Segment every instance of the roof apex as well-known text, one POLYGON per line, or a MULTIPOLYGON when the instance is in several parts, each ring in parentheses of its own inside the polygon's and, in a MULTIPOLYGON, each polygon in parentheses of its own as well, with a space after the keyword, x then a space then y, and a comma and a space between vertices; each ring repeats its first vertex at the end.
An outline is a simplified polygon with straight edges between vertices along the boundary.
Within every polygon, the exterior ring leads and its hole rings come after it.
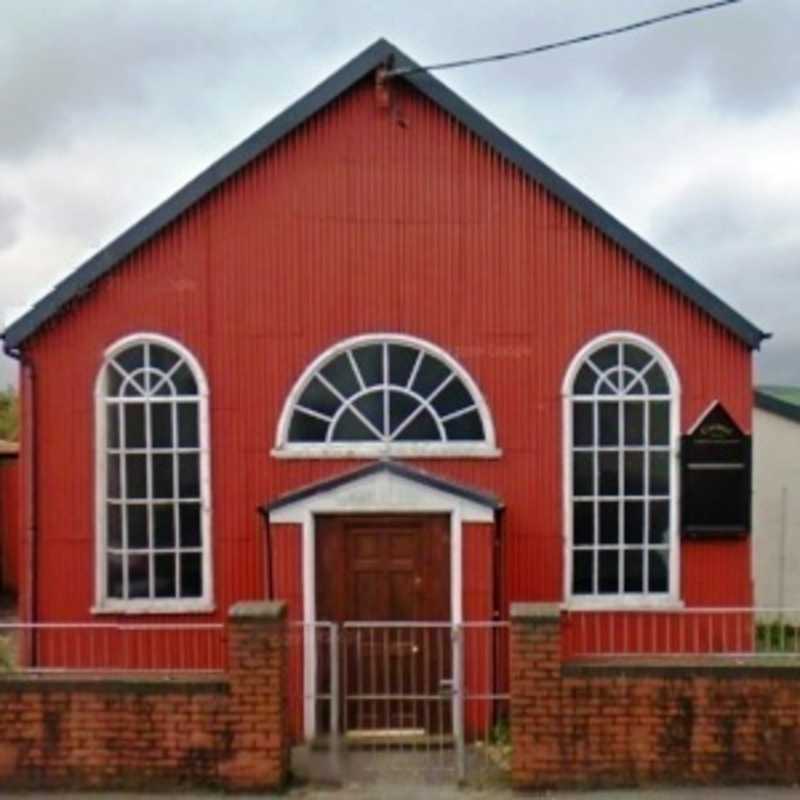
MULTIPOLYGON (((24 341, 86 291, 90 286, 209 193, 313 115, 393 56, 396 68, 420 68, 417 64, 387 39, 379 38, 308 93, 223 156, 143 218, 82 264, 3 332, 5 352, 15 353, 24 341)), ((524 148, 431 74, 423 70, 398 76, 440 107, 634 257, 652 272, 692 301, 751 348, 756 348, 770 335, 762 331, 524 148)))

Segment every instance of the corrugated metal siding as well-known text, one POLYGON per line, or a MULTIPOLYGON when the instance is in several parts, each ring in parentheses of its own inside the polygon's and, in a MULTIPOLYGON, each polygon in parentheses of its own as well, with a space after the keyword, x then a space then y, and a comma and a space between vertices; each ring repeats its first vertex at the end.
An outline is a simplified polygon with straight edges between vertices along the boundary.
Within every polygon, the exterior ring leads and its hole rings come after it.
MULTIPOLYGON (((93 592, 94 483, 92 391, 104 348, 116 339, 134 331, 155 330, 182 340, 205 366, 211 387, 215 578, 219 617, 235 599, 264 596, 263 529, 255 507, 280 493, 353 465, 330 461, 280 461, 270 457, 279 411, 294 380, 313 358, 336 341, 365 331, 400 331, 431 340, 456 356, 480 384, 495 418, 502 459, 416 462, 447 477, 489 489, 504 498, 506 600, 555 600, 562 595, 561 381, 570 358, 593 336, 622 328, 650 337, 672 357, 682 380, 682 424, 685 431, 712 400, 719 399, 746 430, 751 420, 751 356, 745 346, 424 99, 409 89, 396 91, 391 111, 379 109, 369 81, 362 83, 223 186, 140 251, 28 344, 37 368, 39 463, 40 612, 54 619, 87 618, 93 592)), ((748 546, 683 544, 683 592, 693 603, 750 601, 748 546), (729 577, 720 593, 707 566, 728 555, 729 577)))
POLYGON ((20 468, 18 457, 0 458, 0 589, 13 594, 17 593, 19 582, 19 574, 22 517, 21 519, 20 468))

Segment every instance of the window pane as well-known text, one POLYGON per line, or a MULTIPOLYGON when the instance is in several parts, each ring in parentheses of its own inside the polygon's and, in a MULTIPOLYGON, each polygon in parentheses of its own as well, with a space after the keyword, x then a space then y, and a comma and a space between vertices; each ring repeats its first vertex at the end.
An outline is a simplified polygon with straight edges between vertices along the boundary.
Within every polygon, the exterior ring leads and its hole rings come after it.
POLYGON ((112 362, 107 365, 105 382, 106 388, 106 395, 109 397, 117 397, 120 393, 122 382, 124 378, 123 374, 112 362))
POLYGON ((120 427, 119 422, 120 408, 118 404, 109 404, 106 409, 106 414, 107 426, 106 430, 107 434, 107 447, 116 449, 120 447, 120 427))
POLYGON ((384 433, 384 393, 381 389, 356 399, 354 405, 363 415, 380 433, 384 433))
POLYGON ((202 594, 202 582, 201 557, 199 553, 181 554, 181 580, 180 593, 181 597, 200 597, 202 594))
POLYGON ((199 547, 201 544, 201 515, 199 503, 181 503, 179 507, 180 520, 180 546, 185 548, 188 547, 199 547))
POLYGON ((199 456, 196 454, 179 454, 179 490, 181 498, 200 498, 199 472, 199 456))
POLYGON ((650 409, 649 433, 651 445, 669 445, 669 402, 650 402, 650 409))
POLYGON ((120 505, 116 504, 107 504, 107 544, 109 548, 122 548, 122 510, 120 505))
POLYGON ((649 592, 668 592, 668 550, 648 550, 649 580, 649 592))
POLYGON ((128 448, 144 448, 146 445, 145 432, 145 407, 143 403, 126 403, 123 408, 125 427, 125 446, 128 448))
POLYGON ((624 483, 626 496, 641 496, 644 492, 644 452, 633 451, 624 453, 625 474, 624 483))
POLYGON ((120 497, 120 471, 121 457, 117 455, 108 455, 106 468, 107 472, 106 476, 107 484, 107 498, 116 499, 120 497))
POLYGON ((619 345, 615 344, 605 346, 594 353, 591 357, 591 361, 603 372, 619 364, 619 345))
POLYGON ((128 549, 147 549, 149 544, 148 535, 147 507, 143 505, 127 505, 128 539, 128 549))
POLYGON ((619 442, 619 403, 614 403, 603 402, 599 404, 599 440, 601 445, 606 446, 616 446, 619 442))
POLYGON ((127 475, 126 474, 127 498, 145 498, 147 494, 146 469, 146 463, 147 457, 144 455, 127 455, 125 459, 127 475))
POLYGON ((654 544, 665 544, 669 542, 669 503, 665 501, 660 502, 651 502, 650 507, 650 518, 649 541, 654 544))
POLYGON ((644 378, 649 388, 649 394, 669 394, 669 386, 665 375, 662 369, 658 364, 655 364, 645 373, 644 378))
POLYGON ((575 446, 587 446, 593 444, 593 404, 589 403, 573 403, 573 442, 575 446))
POLYGON ((153 473, 152 477, 153 485, 153 497, 161 499, 170 499, 174 497, 175 492, 173 471, 174 465, 174 456, 171 454, 157 454, 152 457, 153 461, 153 473))
POLYGON ((607 496, 619 494, 619 456, 617 452, 602 452, 598 454, 599 458, 600 483, 599 490, 599 494, 607 496))
POLYGON ((168 403, 153 403, 150 407, 151 419, 152 447, 157 448, 169 448, 173 446, 172 429, 172 404, 168 403))
POLYGON ((320 381, 314 377, 302 393, 298 401, 298 405, 331 417, 341 405, 341 401, 320 381))
POLYGON ((106 564, 107 570, 107 592, 109 597, 114 598, 123 598, 123 572, 122 568, 123 558, 122 554, 118 553, 108 553, 106 564))
POLYGON ((616 395, 620 393, 621 385, 621 376, 619 370, 614 370, 605 374, 603 378, 598 384, 597 389, 599 394, 604 395, 616 395))
POLYGON ((624 404, 624 443, 629 446, 638 446, 644 444, 644 404, 637 402, 629 402, 624 404))
POLYGON ((145 554, 128 555, 128 596, 131 598, 144 598, 149 597, 149 556, 145 554))
POLYGON ((124 382, 122 390, 122 397, 135 398, 144 396, 145 392, 144 383, 144 374, 140 372, 131 376, 124 382))
POLYGON ((397 437, 397 441, 438 441, 442 439, 438 428, 432 416, 427 410, 423 410, 414 419, 397 437))
POLYGON ((355 394, 360 388, 347 353, 342 353, 321 369, 321 374, 345 397, 349 397, 355 394))
POLYGON ((390 433, 393 433, 420 405, 418 400, 406 394, 399 392, 391 392, 389 400, 390 426, 389 427, 390 433))
POLYGON ((189 367, 185 364, 181 364, 172 375, 172 381, 178 395, 189 396, 197 395, 198 389, 195 379, 189 367))
POLYGON ((344 442, 375 441, 377 437, 349 408, 340 417, 332 436, 333 441, 344 442))
POLYGON ((175 555, 172 553, 161 553, 155 555, 155 597, 177 597, 175 571, 176 567, 175 560, 175 555))
POLYGON ((649 353, 634 345, 626 344, 623 348, 623 358, 624 364, 639 373, 653 359, 649 353))
POLYGON ((125 373, 130 373, 144 366, 144 345, 138 345, 129 347, 117 355, 114 359, 120 366, 125 373))
POLYGON ((669 453, 663 452, 650 453, 650 495, 669 495, 669 453))
POLYGON ((363 381, 366 386, 382 384, 384 380, 383 367, 383 346, 375 344, 358 348, 352 351, 363 381))
POLYGON ((573 494, 576 496, 590 496, 594 494, 594 470, 593 465, 594 461, 592 453, 577 452, 573 454, 573 494))
POLYGON ((177 404, 178 426, 179 433, 178 438, 178 445, 181 447, 187 447, 194 448, 200 446, 199 436, 198 415, 198 405, 195 401, 194 403, 181 403, 177 404))
POLYGON ((573 550, 573 594, 589 594, 593 593, 593 560, 595 555, 593 550, 573 550))
POLYGON ((419 354, 418 350, 405 346, 393 344, 389 346, 389 371, 390 381, 393 385, 400 386, 406 386, 410 377, 419 354))
POLYGON ((589 545, 594 543, 594 537, 593 533, 594 525, 594 504, 590 502, 575 502, 573 505, 573 543, 576 545, 589 545))
POLYGON ((601 550, 599 553, 599 594, 619 593, 619 551, 615 549, 612 550, 601 550))
POLYGON ((413 390, 426 398, 435 391, 451 373, 449 369, 439 361, 428 355, 425 355, 416 376, 412 386, 413 390))
POLYGON ((477 410, 463 414, 444 423, 448 441, 479 441, 484 439, 483 423, 477 410))
POLYGON ((432 403, 437 412, 441 416, 445 416, 468 407, 474 405, 472 397, 467 390, 462 381, 457 378, 453 378, 436 396, 432 403))
POLYGON ((642 544, 644 541, 644 502, 624 502, 624 540, 626 544, 642 544))
POLYGON ((599 519, 600 531, 599 539, 601 544, 616 544, 619 540, 619 510, 618 501, 612 502, 601 502, 599 505, 599 519))
POLYGON ((149 366, 163 373, 167 373, 179 360, 179 356, 173 351, 165 347, 155 344, 149 344, 149 366))
POLYGON ((643 575, 644 555, 643 550, 639 549, 630 549, 625 551, 624 556, 624 591, 638 593, 643 592, 644 588, 644 579, 643 575))
POLYGON ((153 511, 154 515, 154 547, 160 549, 171 548, 175 546, 174 513, 174 506, 171 504, 156 504, 153 511))
POLYGON ((295 411, 292 415, 288 437, 290 442, 321 442, 325 441, 329 423, 307 415, 300 411, 295 411))
POLYGON ((588 364, 584 364, 579 371, 576 377, 573 387, 573 394, 578 395, 590 395, 594 393, 595 385, 598 379, 597 372, 588 364))

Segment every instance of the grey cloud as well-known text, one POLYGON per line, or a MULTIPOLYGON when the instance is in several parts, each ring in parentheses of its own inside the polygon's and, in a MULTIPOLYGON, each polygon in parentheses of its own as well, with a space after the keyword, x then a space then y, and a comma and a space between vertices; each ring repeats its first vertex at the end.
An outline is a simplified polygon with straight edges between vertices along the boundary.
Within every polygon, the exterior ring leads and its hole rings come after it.
POLYGON ((24 205, 21 200, 12 196, 0 194, 0 251, 11 248, 20 238, 20 224, 22 220, 24 205))

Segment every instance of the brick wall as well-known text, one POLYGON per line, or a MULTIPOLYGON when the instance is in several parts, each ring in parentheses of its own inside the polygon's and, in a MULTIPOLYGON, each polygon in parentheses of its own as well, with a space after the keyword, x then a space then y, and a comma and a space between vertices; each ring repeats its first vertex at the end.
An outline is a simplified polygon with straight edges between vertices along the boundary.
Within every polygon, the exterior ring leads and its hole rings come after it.
POLYGON ((53 677, 13 674, 0 677, 0 785, 4 788, 123 788, 214 787, 241 791, 280 788, 288 771, 285 608, 280 603, 239 604, 232 609, 229 628, 229 671, 217 676, 53 677))
POLYGON ((663 663, 563 663, 561 659, 561 623, 557 607, 518 603, 512 609, 511 654, 511 731, 513 746, 512 777, 517 788, 636 786, 660 783, 797 783, 800 779, 800 668, 796 663, 743 665, 727 658, 663 663))

